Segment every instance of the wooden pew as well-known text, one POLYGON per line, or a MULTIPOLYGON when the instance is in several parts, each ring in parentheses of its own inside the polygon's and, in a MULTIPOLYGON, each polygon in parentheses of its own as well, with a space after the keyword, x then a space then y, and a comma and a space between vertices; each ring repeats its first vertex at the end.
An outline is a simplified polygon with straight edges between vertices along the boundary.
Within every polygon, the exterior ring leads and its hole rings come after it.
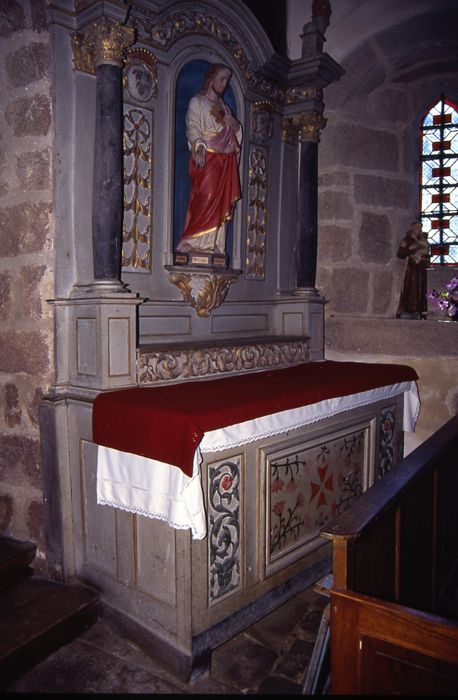
POLYGON ((319 534, 333 542, 333 585, 330 590, 330 618, 331 694, 446 694, 458 692, 458 414, 448 422, 352 504, 351 508, 327 524, 319 534))

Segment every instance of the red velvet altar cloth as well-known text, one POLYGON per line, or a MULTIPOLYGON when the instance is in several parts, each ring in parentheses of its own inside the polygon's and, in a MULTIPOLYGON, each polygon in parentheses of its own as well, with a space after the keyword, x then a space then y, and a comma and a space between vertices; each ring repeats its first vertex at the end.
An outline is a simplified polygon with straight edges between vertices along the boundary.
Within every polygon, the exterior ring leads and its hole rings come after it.
POLYGON ((326 361, 305 363, 286 368, 244 374, 212 380, 196 381, 158 387, 137 387, 104 392, 96 397, 93 408, 93 440, 97 444, 146 457, 180 467, 188 476, 192 475, 194 453, 206 432, 263 416, 341 396, 345 396, 401 382, 418 380, 415 369, 405 365, 326 361))

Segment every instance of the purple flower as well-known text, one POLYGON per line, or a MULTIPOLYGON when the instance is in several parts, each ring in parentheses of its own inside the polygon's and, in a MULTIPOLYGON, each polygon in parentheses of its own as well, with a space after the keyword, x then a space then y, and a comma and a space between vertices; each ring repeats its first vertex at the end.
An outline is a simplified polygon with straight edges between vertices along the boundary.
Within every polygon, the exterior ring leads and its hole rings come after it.
POLYGON ((450 316, 454 316, 456 314, 458 307, 458 278, 454 277, 446 284, 444 290, 435 290, 437 289, 429 290, 426 297, 431 301, 442 311, 446 311, 450 316))

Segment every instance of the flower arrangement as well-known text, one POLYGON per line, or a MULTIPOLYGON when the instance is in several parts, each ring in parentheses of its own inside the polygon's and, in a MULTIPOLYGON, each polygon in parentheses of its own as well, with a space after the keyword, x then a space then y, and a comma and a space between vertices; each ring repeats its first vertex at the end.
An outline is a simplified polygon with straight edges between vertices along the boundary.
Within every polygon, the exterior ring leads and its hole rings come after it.
POLYGON ((439 290, 433 289, 428 292, 428 299, 432 301, 440 310, 445 311, 455 320, 458 320, 458 278, 453 277, 446 285, 444 290, 439 290))

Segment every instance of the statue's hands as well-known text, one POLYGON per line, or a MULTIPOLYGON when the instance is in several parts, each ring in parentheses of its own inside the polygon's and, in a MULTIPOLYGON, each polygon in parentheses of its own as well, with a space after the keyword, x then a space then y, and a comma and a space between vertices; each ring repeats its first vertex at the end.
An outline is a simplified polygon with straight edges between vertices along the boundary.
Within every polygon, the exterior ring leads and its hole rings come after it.
POLYGON ((206 151, 205 147, 201 144, 196 150, 194 154, 194 159, 198 167, 201 168, 205 166, 206 160, 206 151))

